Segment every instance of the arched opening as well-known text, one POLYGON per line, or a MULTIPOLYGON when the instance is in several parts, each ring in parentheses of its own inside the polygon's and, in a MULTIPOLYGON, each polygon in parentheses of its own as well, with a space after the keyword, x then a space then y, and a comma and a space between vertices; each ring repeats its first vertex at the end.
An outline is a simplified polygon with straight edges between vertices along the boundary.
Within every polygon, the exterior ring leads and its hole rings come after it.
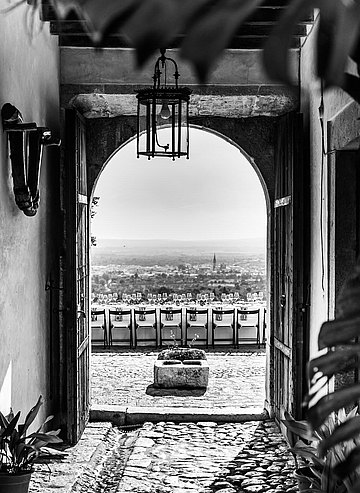
MULTIPOLYGON (((189 161, 181 160, 174 162, 164 159, 136 159, 135 140, 128 141, 113 153, 104 165, 95 182, 93 197, 99 197, 92 223, 92 233, 98 243, 92 250, 92 294, 94 305, 114 307, 121 304, 130 306, 163 303, 165 299, 172 306, 181 306, 192 301, 208 308, 215 304, 234 307, 233 331, 237 334, 234 348, 231 330, 221 343, 212 339, 212 321, 208 319, 208 345, 229 356, 223 365, 228 367, 223 376, 235 384, 247 386, 248 400, 244 399, 244 392, 233 387, 226 397, 227 405, 244 407, 257 406, 263 408, 265 396, 265 356, 264 345, 265 309, 269 291, 270 280, 266 273, 268 252, 267 243, 267 218, 269 214, 269 196, 263 177, 253 161, 233 142, 217 132, 191 126, 191 156, 189 161), (259 317, 236 313, 242 308, 250 309, 260 307, 259 317), (243 330, 246 334, 239 345, 243 330)), ((138 372, 150 358, 143 358, 141 364, 124 366, 129 360, 129 346, 134 344, 134 334, 115 341, 116 322, 111 322, 114 326, 110 337, 108 321, 106 343, 98 333, 99 346, 111 345, 110 349, 98 351, 93 359, 93 404, 124 403, 128 405, 168 405, 164 395, 144 393, 148 385, 152 383, 152 368, 146 367, 148 382, 144 383, 144 374, 138 372), (134 376, 126 385, 119 389, 119 383, 126 371, 134 376), (109 388, 116 381, 119 394, 109 388), (136 380, 142 388, 136 389, 136 380)), ((197 405, 206 394, 193 396, 186 393, 183 405, 197 405), (189 397, 195 397, 195 403, 190 404, 189 397)), ((137 356, 153 350, 146 340, 137 356)), ((206 346, 206 342, 199 337, 198 346, 206 346)), ((125 318, 120 314, 117 321, 123 322, 125 318)), ((217 400, 224 405, 223 398, 218 395, 217 400)), ((207 404, 211 407, 214 403, 209 400, 207 404)))

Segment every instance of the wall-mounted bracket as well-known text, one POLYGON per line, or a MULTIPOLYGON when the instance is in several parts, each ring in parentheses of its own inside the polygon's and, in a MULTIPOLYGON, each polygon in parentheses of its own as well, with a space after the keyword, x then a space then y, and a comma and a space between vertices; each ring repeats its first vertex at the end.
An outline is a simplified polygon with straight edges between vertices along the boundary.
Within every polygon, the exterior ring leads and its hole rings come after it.
POLYGON ((54 145, 59 146, 61 143, 60 139, 53 137, 51 131, 46 127, 38 127, 35 122, 28 123, 24 123, 20 111, 14 106, 7 102, 2 108, 1 112, 3 128, 8 137, 14 187, 15 202, 20 209, 28 216, 34 216, 37 212, 39 206, 40 194, 39 188, 41 163, 42 159, 43 147, 54 145))

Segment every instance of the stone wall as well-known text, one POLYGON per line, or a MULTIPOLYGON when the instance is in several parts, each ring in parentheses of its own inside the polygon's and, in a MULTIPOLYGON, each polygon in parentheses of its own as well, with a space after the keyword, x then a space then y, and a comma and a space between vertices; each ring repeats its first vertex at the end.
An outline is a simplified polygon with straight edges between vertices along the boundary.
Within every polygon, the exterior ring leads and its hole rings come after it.
MULTIPOLYGON (((58 227, 57 212, 58 195, 59 149, 52 147, 45 149, 42 163, 40 191, 41 195, 40 207, 36 216, 27 218, 17 207, 14 201, 12 178, 6 135, 0 131, 0 270, 1 274, 0 291, 0 410, 7 413, 10 406, 25 413, 37 400, 40 393, 46 401, 42 414, 46 413, 53 404, 51 400, 53 391, 50 378, 53 374, 51 367, 51 342, 55 344, 50 325, 49 292, 45 292, 45 284, 51 274, 56 272, 58 227)), ((0 13, 0 107, 9 101, 21 111, 25 122, 34 122, 40 126, 48 126, 54 133, 59 133, 59 112, 58 51, 56 37, 50 37, 48 25, 43 25, 41 32, 38 12, 34 17, 34 33, 30 33, 31 10, 25 3, 6 14, 0 13)))
MULTIPOLYGON (((345 224, 338 221, 345 214, 348 223, 356 222, 356 212, 349 194, 346 210, 340 211, 335 210, 341 202, 339 192, 343 197, 346 190, 345 176, 339 179, 344 158, 341 154, 355 148, 351 146, 352 142, 357 141, 360 129, 359 117, 360 113, 359 106, 341 89, 329 89, 322 91, 320 81, 316 75, 314 52, 316 45, 317 24, 302 47, 300 63, 301 97, 301 109, 305 116, 305 124, 309 140, 309 150, 307 158, 310 162, 311 184, 311 227, 310 266, 311 278, 310 321, 310 357, 317 353, 317 338, 321 325, 325 320, 334 318, 336 309, 336 296, 340 284, 355 261, 354 247, 350 245, 350 228, 345 232, 345 224), (323 127, 321 123, 319 108, 323 99, 323 127)), ((351 64, 348 71, 353 71, 351 64)), ((357 159, 355 152, 352 159, 357 159)), ((350 155, 344 160, 349 161, 350 155)), ((357 162, 352 163, 356 168, 357 162)))

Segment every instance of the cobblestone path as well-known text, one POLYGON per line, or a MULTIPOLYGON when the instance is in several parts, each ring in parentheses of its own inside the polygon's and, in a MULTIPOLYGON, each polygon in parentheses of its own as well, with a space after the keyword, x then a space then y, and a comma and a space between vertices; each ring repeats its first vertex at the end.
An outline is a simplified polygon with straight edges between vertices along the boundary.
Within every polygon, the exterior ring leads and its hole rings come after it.
POLYGON ((206 352, 210 368, 209 383, 207 391, 177 391, 175 396, 173 391, 160 390, 152 388, 153 380, 153 368, 158 352, 133 351, 123 352, 96 352, 92 354, 91 366, 92 404, 109 404, 146 407, 192 407, 211 408, 234 407, 240 408, 255 407, 263 408, 265 396, 265 362, 266 358, 264 350, 248 351, 240 351, 231 350, 220 352, 206 352))
POLYGON ((294 463, 286 445, 274 422, 250 422, 238 424, 226 424, 220 425, 210 422, 197 423, 186 423, 177 425, 172 423, 144 424, 127 464, 121 481, 117 489, 117 493, 211 493, 215 492, 220 493, 292 493, 298 491, 293 476, 294 463))

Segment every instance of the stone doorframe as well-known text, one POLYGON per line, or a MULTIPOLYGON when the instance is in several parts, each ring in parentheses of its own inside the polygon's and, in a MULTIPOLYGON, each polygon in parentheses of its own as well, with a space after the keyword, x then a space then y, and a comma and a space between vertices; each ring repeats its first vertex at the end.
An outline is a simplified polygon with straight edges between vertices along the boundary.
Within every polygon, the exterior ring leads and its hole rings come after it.
POLYGON ((328 178, 329 182, 328 191, 329 212, 328 221, 329 268, 328 309, 328 319, 334 318, 336 309, 336 296, 339 290, 339 286, 345 274, 337 271, 335 259, 337 254, 336 223, 336 167, 344 157, 340 155, 349 151, 354 155, 350 159, 354 158, 360 147, 360 107, 357 102, 351 101, 327 122, 327 140, 328 178))

